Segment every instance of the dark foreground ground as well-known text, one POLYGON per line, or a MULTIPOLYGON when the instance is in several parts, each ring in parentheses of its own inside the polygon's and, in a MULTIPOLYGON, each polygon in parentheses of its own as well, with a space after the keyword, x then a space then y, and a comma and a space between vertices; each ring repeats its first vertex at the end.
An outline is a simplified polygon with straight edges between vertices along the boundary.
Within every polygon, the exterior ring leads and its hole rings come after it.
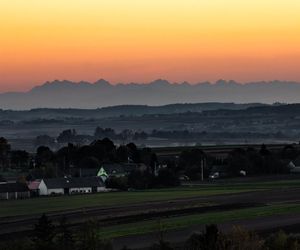
MULTIPOLYGON (((144 248, 158 241, 158 229, 153 226, 158 220, 165 224, 164 234, 167 241, 178 243, 185 241, 193 232, 203 230, 206 224, 212 222, 218 224, 219 228, 226 232, 236 225, 240 225, 246 229, 253 230, 263 233, 284 229, 288 232, 300 232, 300 181, 294 178, 284 181, 277 177, 264 179, 258 178, 248 178, 241 184, 243 180, 227 181, 222 181, 218 183, 206 184, 202 187, 208 191, 196 193, 191 197, 184 197, 176 198, 176 195, 162 200, 153 200, 109 205, 61 211, 52 211, 47 214, 56 224, 63 214, 67 217, 71 228, 75 229, 88 219, 95 219, 99 221, 103 235, 112 239, 114 249, 120 249, 125 245, 132 248, 144 248), (210 188, 215 189, 217 184, 219 189, 224 189, 224 193, 220 194, 209 193, 210 188), (228 182, 234 182, 234 192, 225 192, 229 187, 228 182)), ((10 216, 0 216, 0 240, 26 236, 32 233, 33 227, 40 215, 40 213, 26 215, 10 216)), ((202 188, 201 184, 193 184, 197 190, 202 188)), ((163 191, 157 190, 152 195, 158 194, 163 191)), ((193 192, 193 185, 190 190, 185 192, 193 192)), ((170 194, 177 191, 169 190, 170 194)), ((128 195, 125 191, 124 196, 128 195)))
MULTIPOLYGON (((272 216, 265 218, 261 218, 246 220, 233 221, 226 223, 218 224, 218 228, 223 232, 229 232, 235 226, 240 226, 247 230, 254 231, 261 235, 265 235, 282 230, 288 233, 300 233, 300 214, 294 214, 292 215, 272 216)), ((159 237, 158 233, 154 232, 154 233, 138 235, 121 237, 117 238, 112 241, 113 243, 114 249, 121 249, 125 246, 129 246, 134 249, 147 249, 147 247, 156 243, 159 241, 159 237)), ((205 225, 200 225, 196 226, 192 226, 188 228, 166 231, 164 234, 164 240, 170 242, 174 245, 180 245, 184 242, 194 233, 200 232, 205 230, 205 225)))

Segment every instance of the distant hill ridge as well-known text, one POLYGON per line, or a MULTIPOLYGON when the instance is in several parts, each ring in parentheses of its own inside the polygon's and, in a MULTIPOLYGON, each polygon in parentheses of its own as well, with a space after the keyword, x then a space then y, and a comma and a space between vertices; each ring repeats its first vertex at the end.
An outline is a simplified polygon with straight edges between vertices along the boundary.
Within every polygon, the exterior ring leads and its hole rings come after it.
POLYGON ((57 80, 40 85, 33 88, 27 92, 12 92, 0 94, 0 108, 5 109, 17 109, 22 110, 36 108, 82 108, 89 109, 120 105, 164 105, 172 103, 192 103, 215 102, 256 103, 272 103, 276 102, 289 103, 296 103, 300 101, 300 83, 289 81, 269 81, 253 82, 242 84, 232 80, 228 81, 220 80, 214 83, 204 82, 195 84, 191 84, 187 82, 179 83, 171 83, 166 80, 160 79, 154 81, 146 84, 133 83, 123 84, 122 83, 113 85, 103 79, 101 79, 93 83, 83 81, 79 82, 75 82, 64 80, 63 81, 57 80))
POLYGON ((24 111, 6 110, 0 110, 0 120, 19 120, 26 119, 24 120, 37 119, 57 119, 74 118, 95 119, 108 117, 131 116, 153 115, 160 114, 160 115, 167 114, 172 114, 192 112, 214 111, 223 109, 228 111, 231 110, 244 110, 251 107, 262 107, 267 106, 266 104, 256 103, 243 104, 227 103, 220 103, 215 102, 211 103, 199 103, 191 104, 187 103, 183 104, 172 104, 160 106, 136 105, 125 105, 106 107, 94 109, 85 109, 63 108, 55 109, 57 108, 41 108, 24 111))

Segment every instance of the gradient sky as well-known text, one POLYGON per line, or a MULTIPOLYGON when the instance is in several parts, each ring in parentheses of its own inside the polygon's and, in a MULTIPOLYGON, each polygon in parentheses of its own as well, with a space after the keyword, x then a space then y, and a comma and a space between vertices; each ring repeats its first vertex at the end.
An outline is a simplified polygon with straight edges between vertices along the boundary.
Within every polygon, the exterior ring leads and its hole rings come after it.
POLYGON ((104 78, 113 82, 147 82, 157 78, 165 78, 171 81, 186 81, 195 82, 221 79, 233 79, 244 82, 248 81, 282 79, 300 81, 300 0, 295 0, 0 0, 0 91, 17 90, 24 90, 48 80, 61 79, 94 81, 100 78, 104 78))

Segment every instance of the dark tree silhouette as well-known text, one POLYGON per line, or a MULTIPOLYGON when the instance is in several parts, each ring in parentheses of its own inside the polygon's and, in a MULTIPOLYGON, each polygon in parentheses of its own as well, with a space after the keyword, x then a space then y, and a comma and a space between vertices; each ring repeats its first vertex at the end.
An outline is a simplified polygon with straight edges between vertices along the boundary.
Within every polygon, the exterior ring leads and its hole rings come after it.
POLYGON ((67 129, 69 130, 65 130, 59 134, 58 138, 57 136, 57 141, 60 143, 65 143, 74 142, 76 138, 77 133, 75 129, 67 129))
POLYGON ((9 158, 8 160, 10 150, 11 150, 10 144, 8 144, 8 142, 5 138, 1 137, 0 138, 0 167, 3 169, 9 167, 9 158))
POLYGON ((58 249, 68 250, 72 250, 74 247, 74 241, 72 232, 69 230, 67 220, 65 216, 63 216, 60 221, 59 225, 57 229, 57 238, 56 242, 58 249))
POLYGON ((55 249, 54 242, 55 232, 55 228, 50 219, 44 214, 43 214, 38 221, 39 222, 35 225, 34 232, 34 240, 33 238, 35 249, 40 250, 40 249, 47 250, 51 250, 55 249))

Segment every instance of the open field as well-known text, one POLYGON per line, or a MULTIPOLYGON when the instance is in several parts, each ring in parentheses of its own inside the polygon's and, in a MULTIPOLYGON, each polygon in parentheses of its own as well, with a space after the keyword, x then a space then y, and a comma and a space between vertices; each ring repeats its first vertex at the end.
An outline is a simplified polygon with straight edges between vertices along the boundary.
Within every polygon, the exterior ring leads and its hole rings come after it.
POLYGON ((0 212, 0 240, 12 237, 23 237, 32 233, 33 226, 42 213, 47 213, 53 222, 57 223, 63 214, 67 217, 70 227, 75 229, 87 220, 95 219, 100 223, 99 234, 104 237, 113 238, 115 249, 121 248, 124 244, 133 248, 132 244, 143 247, 150 237, 153 243, 153 235, 161 228, 166 231, 170 241, 182 240, 194 231, 202 230, 206 224, 215 223, 220 225, 221 229, 229 229, 234 225, 245 225, 254 230, 262 228, 268 230, 285 226, 291 226, 300 232, 300 180, 295 178, 282 180, 276 178, 248 177, 240 181, 222 180, 212 183, 197 183, 175 188, 147 190, 143 191, 117 192, 86 195, 36 198, 26 200, 6 201, 1 201, 0 212))
POLYGON ((183 187, 142 191, 122 192, 105 193, 86 195, 71 196, 49 197, 20 200, 0 201, 0 217, 16 216, 37 214, 70 210, 82 210, 95 207, 124 206, 124 205, 140 203, 170 200, 188 198, 240 193, 244 192, 268 190, 278 188, 291 188, 300 187, 300 180, 283 180, 281 181, 257 182, 253 182, 229 184, 205 184, 188 187, 183 187))
POLYGON ((237 188, 233 187, 198 187, 169 189, 164 190, 142 191, 105 193, 85 195, 50 197, 46 197, 23 200, 19 200, 1 201, 0 212, 0 217, 27 215, 38 214, 61 211, 70 210, 84 209, 96 207, 121 206, 131 204, 139 203, 160 201, 187 198, 191 198, 201 196, 205 196, 229 194, 258 190, 258 188, 251 188, 241 187, 237 188))
POLYGON ((295 214, 300 214, 300 204, 279 204, 277 205, 272 205, 259 207, 239 209, 235 210, 220 212, 211 212, 202 214, 198 214, 183 216, 176 217, 164 218, 157 220, 145 221, 134 223, 118 225, 110 227, 105 227, 105 231, 100 229, 100 235, 105 238, 112 238, 156 232, 160 230, 165 231, 176 229, 180 229, 185 228, 196 225, 221 224, 225 222, 244 220, 250 220, 256 218, 263 218, 272 216, 276 215, 295 214))

